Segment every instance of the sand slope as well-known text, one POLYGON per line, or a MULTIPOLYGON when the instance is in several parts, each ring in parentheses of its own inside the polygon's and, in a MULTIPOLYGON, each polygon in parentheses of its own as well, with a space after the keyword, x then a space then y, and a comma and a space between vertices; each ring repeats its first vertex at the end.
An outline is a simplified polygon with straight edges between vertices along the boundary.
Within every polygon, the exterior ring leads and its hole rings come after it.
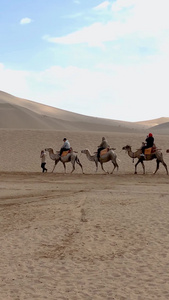
POLYGON ((106 119, 91 117, 78 114, 51 107, 46 105, 41 104, 31 101, 15 97, 1 91, 0 94, 0 128, 13 128, 18 129, 22 128, 29 129, 42 129, 59 130, 80 131, 84 131, 88 130, 95 131, 110 131, 127 132, 140 131, 148 127, 147 125, 121 121, 106 119))

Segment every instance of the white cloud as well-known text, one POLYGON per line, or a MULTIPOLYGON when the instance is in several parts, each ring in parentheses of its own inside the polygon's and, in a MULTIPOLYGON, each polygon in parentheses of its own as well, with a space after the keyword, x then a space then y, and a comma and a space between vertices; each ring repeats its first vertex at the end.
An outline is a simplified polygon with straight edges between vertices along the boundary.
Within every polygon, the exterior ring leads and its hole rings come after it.
POLYGON ((102 10, 107 8, 110 4, 110 2, 109 1, 105 1, 103 2, 97 6, 92 9, 96 10, 102 10))
POLYGON ((85 43, 89 45, 90 46, 99 46, 99 47, 103 45, 103 42, 112 41, 129 32, 129 30, 125 25, 118 22, 108 22, 107 24, 103 24, 99 22, 98 23, 94 23, 90 26, 89 27, 85 27, 80 30, 63 37, 56 37, 44 36, 43 38, 49 42, 61 44, 69 44, 67 45, 85 43))
POLYGON ((112 11, 119 11, 125 8, 126 8, 136 5, 136 1, 137 2, 141 0, 116 0, 118 1, 114 1, 112 5, 112 11))
POLYGON ((24 18, 23 17, 20 21, 20 24, 23 25, 28 24, 32 22, 32 19, 28 18, 28 17, 24 18))
MULTIPOLYGON (((106 42, 114 41, 118 39, 133 37, 134 34, 136 38, 160 38, 161 40, 167 36, 168 36, 169 27, 168 8, 168 0, 155 1, 153 0, 118 0, 113 3, 111 8, 109 9, 115 12, 116 16, 113 20, 107 19, 106 23, 106 15, 104 22, 96 22, 87 27, 82 28, 65 36, 59 37, 44 37, 48 42, 68 45, 85 43, 91 46, 102 46, 106 42), (122 10, 125 9, 125 12, 122 10)), ((109 6, 109 1, 105 1, 96 7, 99 9, 109 6)))

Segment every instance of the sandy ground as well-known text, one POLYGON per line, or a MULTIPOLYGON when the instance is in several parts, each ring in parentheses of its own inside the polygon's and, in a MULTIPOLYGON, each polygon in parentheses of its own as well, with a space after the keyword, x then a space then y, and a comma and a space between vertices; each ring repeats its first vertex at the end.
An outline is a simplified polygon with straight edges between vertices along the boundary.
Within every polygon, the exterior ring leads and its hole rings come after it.
POLYGON ((158 174, 154 176, 148 175, 117 174, 113 175, 50 174, 15 172, 1 172, 0 177, 1 196, 0 205, 0 239, 1 243, 0 254, 0 300, 34 299, 38 300, 47 299, 53 300, 58 299, 93 299, 128 300, 169 299, 169 223, 168 219, 169 211, 169 201, 168 190, 169 176, 158 174))
MULTIPOLYGON (((141 142, 145 138, 144 134, 96 133, 89 132, 79 133, 20 130, 0 130, 1 147, 0 184, 0 300, 41 300, 45 299, 56 300, 106 300, 164 300, 169 299, 169 179, 162 165, 156 175, 151 174, 155 171, 155 161, 145 163, 146 169, 146 174, 142 176, 142 169, 139 165, 138 175, 134 175, 134 166, 131 159, 125 152, 121 150, 123 145, 130 144, 134 150, 140 146, 141 142), (68 136, 74 149, 78 150, 78 155, 83 165, 85 174, 82 174, 78 164, 74 173, 70 174, 71 164, 66 165, 68 174, 64 175, 61 163, 57 167, 54 173, 51 173, 53 162, 47 154, 47 163, 48 173, 41 173, 40 164, 40 150, 46 147, 52 147, 56 150, 61 145, 63 136, 68 136), (112 174, 104 174, 99 167, 99 173, 95 175, 95 167, 80 150, 87 147, 93 153, 104 134, 112 146, 116 147, 116 152, 118 157, 119 171, 112 174)), ((169 155, 164 151, 169 148, 166 142, 166 136, 155 136, 156 143, 163 151, 165 161, 169 167, 169 155)), ((112 171, 112 163, 106 163, 105 170, 112 171)))

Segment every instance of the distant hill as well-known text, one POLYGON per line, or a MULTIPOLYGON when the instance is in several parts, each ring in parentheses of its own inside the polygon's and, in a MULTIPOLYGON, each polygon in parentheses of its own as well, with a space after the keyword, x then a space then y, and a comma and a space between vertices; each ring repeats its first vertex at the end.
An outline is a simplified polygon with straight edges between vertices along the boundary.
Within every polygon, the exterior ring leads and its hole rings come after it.
POLYGON ((143 125, 150 127, 158 126, 158 125, 169 122, 169 117, 163 117, 159 118, 150 120, 135 122, 138 124, 143 125))
MULTIPOLYGON (((169 118, 161 118, 156 120, 152 120, 143 122, 128 122, 108 119, 92 117, 87 116, 52 107, 28 100, 16 97, 2 91, 0 91, 0 128, 17 129, 39 129, 52 130, 87 131, 124 132, 140 132, 146 130, 150 127, 166 122, 166 120, 169 121, 169 118)), ((155 131, 157 129, 153 127, 155 131)))
POLYGON ((158 125, 152 127, 151 129, 154 133, 161 134, 167 134, 168 136, 169 132, 169 122, 165 122, 167 123, 162 123, 158 125))
POLYGON ((161 118, 150 120, 145 121, 137 122, 137 124, 148 126, 148 129, 152 131, 157 134, 169 134, 169 117, 161 117, 161 118))

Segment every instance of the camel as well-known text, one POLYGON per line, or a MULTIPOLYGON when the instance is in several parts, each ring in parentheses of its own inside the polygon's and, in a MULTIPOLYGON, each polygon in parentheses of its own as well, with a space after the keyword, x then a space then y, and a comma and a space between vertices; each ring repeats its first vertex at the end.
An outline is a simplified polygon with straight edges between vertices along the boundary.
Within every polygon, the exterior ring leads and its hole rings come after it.
POLYGON ((132 146, 127 145, 123 147, 122 150, 126 150, 131 158, 133 158, 133 162, 134 160, 134 158, 138 158, 138 160, 136 164, 135 165, 135 173, 133 174, 137 174, 137 166, 140 162, 142 164, 143 170, 143 174, 145 174, 145 167, 143 162, 144 160, 149 161, 155 159, 156 159, 156 163, 157 163, 155 172, 153 173, 155 174, 159 168, 160 161, 162 163, 166 170, 168 176, 168 169, 166 164, 163 159, 163 155, 162 152, 158 149, 153 153, 144 155, 146 156, 144 157, 141 156, 142 152, 142 150, 141 148, 136 151, 137 152, 132 152, 131 147, 132 146))
POLYGON ((82 172, 83 174, 83 168, 78 157, 73 150, 65 156, 61 156, 60 158, 59 151, 56 152, 58 153, 54 153, 52 148, 47 148, 44 150, 49 152, 49 156, 52 160, 56 161, 55 162, 52 172, 53 172, 58 162, 61 161, 63 163, 65 174, 66 172, 66 166, 65 164, 69 162, 73 163, 72 164, 72 170, 71 172, 72 174, 75 169, 75 162, 79 165, 80 165, 82 172))
POLYGON ((85 150, 81 150, 81 153, 87 154, 86 155, 89 161, 91 161, 95 162, 96 168, 96 173, 98 170, 98 163, 99 161, 100 162, 102 170, 106 173, 109 173, 105 171, 103 167, 103 163, 105 163, 109 161, 111 161, 113 163, 114 167, 111 173, 111 175, 116 167, 118 171, 118 169, 119 167, 116 160, 117 158, 117 157, 116 153, 112 150, 110 150, 105 154, 101 156, 100 157, 98 162, 97 154, 98 153, 94 153, 92 156, 91 154, 89 150, 90 149, 83 149, 85 150))

